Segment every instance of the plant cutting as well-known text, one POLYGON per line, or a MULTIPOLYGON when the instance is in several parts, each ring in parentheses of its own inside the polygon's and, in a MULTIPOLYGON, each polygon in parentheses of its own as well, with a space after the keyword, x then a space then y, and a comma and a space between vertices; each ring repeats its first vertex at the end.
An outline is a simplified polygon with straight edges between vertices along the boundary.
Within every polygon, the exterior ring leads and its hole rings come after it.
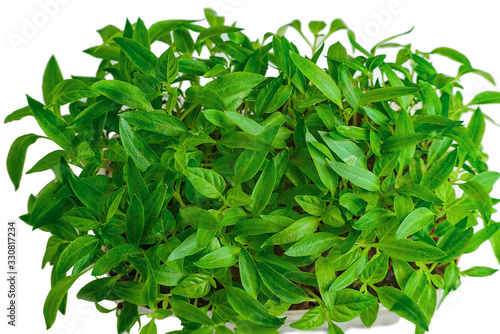
POLYGON ((7 170, 16 190, 20 186, 27 149, 39 140, 50 139, 60 147, 37 162, 26 173, 53 171, 54 179, 28 199, 28 212, 19 218, 34 228, 50 233, 41 267, 52 265, 52 284, 43 308, 47 329, 55 323, 57 312, 65 313, 66 297, 75 281, 87 272, 95 278, 76 293, 78 298, 94 303, 99 312, 116 312, 118 333, 128 332, 139 321, 142 333, 157 333, 157 322, 173 314, 182 321, 183 329, 171 333, 279 333, 290 310, 305 310, 302 317, 288 326, 300 330, 312 330, 327 325, 329 333, 344 333, 338 325, 359 317, 366 327, 374 325, 381 305, 415 324, 415 333, 428 332, 434 311, 450 292, 458 288, 462 276, 489 276, 498 270, 485 267, 459 268, 458 259, 488 241, 500 262, 500 224, 491 219, 498 200, 489 195, 500 174, 489 170, 481 144, 487 118, 478 106, 500 102, 500 92, 482 91, 466 104, 462 99, 461 76, 475 74, 495 83, 489 73, 476 69, 462 53, 444 46, 424 53, 388 38, 368 50, 357 42, 354 33, 338 18, 329 24, 312 20, 306 33, 298 19, 255 41, 208 8, 203 21, 171 20, 154 23, 148 28, 140 18, 134 25, 127 20, 124 29, 109 25, 98 31, 103 43, 83 52, 102 60, 95 74, 88 76, 63 76, 55 57, 49 59, 43 77, 42 100, 27 95, 27 105, 5 117, 5 123, 33 116, 46 136, 27 134, 13 140, 7 159, 7 170), (432 64, 433 57, 446 57, 460 65, 455 77, 441 73, 432 64), (307 56, 285 37, 287 29, 295 29, 312 49, 307 56), (347 34, 349 45, 326 42, 339 34, 347 34), (101 306, 104 299, 117 302, 114 310, 101 306), (464 113, 473 114, 467 124, 460 120, 464 113), (151 51, 153 45, 163 48, 160 54, 151 51), (437 288, 444 291, 438 300, 437 288))

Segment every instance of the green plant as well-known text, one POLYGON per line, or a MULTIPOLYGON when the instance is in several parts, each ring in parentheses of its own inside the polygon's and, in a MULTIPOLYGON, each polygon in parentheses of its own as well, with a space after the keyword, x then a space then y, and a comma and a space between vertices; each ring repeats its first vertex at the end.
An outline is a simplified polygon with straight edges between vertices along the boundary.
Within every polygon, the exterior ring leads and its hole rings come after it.
MULTIPOLYGON (((48 138, 62 148, 43 157, 27 173, 52 170, 56 178, 28 200, 28 212, 20 218, 35 229, 51 232, 42 265, 52 264, 52 288, 43 307, 47 328, 53 325, 58 311, 65 308, 65 295, 77 278, 89 271, 96 278, 79 291, 77 297, 94 303, 100 312, 109 312, 98 303, 106 299, 117 301, 118 333, 126 332, 140 319, 138 305, 153 310, 140 333, 156 333, 155 321, 175 313, 183 322, 185 333, 231 333, 224 323, 233 322, 238 333, 274 333, 284 322, 283 313, 289 309, 310 309, 293 327, 309 331, 328 322, 331 333, 343 333, 335 323, 359 317, 368 328, 375 321, 380 303, 416 325, 416 333, 426 332, 437 303, 436 288, 444 289, 444 297, 460 285, 460 275, 485 276, 497 271, 479 266, 460 272, 456 260, 489 239, 500 261, 500 224, 491 220, 494 201, 488 195, 500 174, 488 170, 481 144, 486 118, 476 105, 500 102, 500 92, 481 92, 469 104, 463 104, 459 77, 474 72, 495 83, 489 74, 473 68, 466 56, 446 47, 423 53, 387 39, 367 51, 356 42, 354 34, 338 19, 332 22, 327 34, 322 34, 327 25, 321 21, 308 23, 315 42, 308 41, 297 20, 279 29, 278 34, 266 34, 262 41, 251 41, 239 28, 224 25, 224 19, 206 9, 207 28, 195 21, 173 20, 154 23, 148 30, 140 19, 133 26, 128 20, 123 31, 112 25, 98 31, 104 43, 84 51, 102 60, 95 76, 64 79, 54 56, 48 61, 43 80, 43 104, 28 96, 28 106, 7 115, 5 123, 33 115, 48 138), (437 53, 461 64, 456 77, 439 74, 428 59, 437 53), (329 46, 326 53, 327 70, 315 64, 324 61, 325 40, 334 33, 345 30, 356 57, 350 56, 340 41, 329 46), (289 27, 296 29, 313 49, 310 60, 283 36, 289 27), (149 50, 152 43, 164 42, 166 51, 158 57, 149 50), (392 62, 378 49, 390 47, 397 51, 392 62), (474 113, 465 127, 459 117, 465 112, 474 113), (479 216, 483 227, 473 232, 479 216), (69 114, 61 109, 69 104, 69 114)), ((29 133, 14 140, 7 159, 8 172, 16 190, 20 184, 26 151, 40 136, 29 133)))

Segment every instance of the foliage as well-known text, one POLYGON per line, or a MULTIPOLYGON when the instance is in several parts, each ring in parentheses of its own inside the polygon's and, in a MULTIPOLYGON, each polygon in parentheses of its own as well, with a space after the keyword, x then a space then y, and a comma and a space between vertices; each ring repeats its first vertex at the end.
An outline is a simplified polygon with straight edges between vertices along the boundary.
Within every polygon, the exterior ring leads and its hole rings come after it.
MULTIPOLYGON (((334 324, 359 317, 368 328, 376 319, 379 303, 415 324, 417 334, 427 330, 437 303, 436 288, 444 289, 444 297, 460 285, 460 275, 487 276, 496 271, 482 266, 460 271, 455 261, 489 239, 500 261, 500 224, 491 220, 495 200, 488 195, 500 174, 488 170, 481 144, 487 118, 476 105, 500 102, 499 92, 481 92, 468 105, 462 101, 460 77, 473 72, 493 82, 490 74, 473 68, 466 56, 446 47, 423 53, 386 39, 368 51, 357 43, 354 35, 341 20, 333 20, 327 33, 324 22, 310 22, 309 28, 314 37, 312 58, 304 57, 283 34, 291 27, 305 37, 298 20, 255 42, 207 8, 205 28, 199 21, 171 20, 155 23, 148 29, 140 19, 133 25, 128 20, 123 30, 111 25, 98 31, 104 43, 84 51, 102 60, 95 76, 64 78, 54 56, 49 60, 43 77, 43 104, 28 95, 28 105, 7 116, 5 122, 33 116, 47 137, 62 148, 44 156, 27 173, 52 170, 56 177, 28 201, 28 213, 20 217, 33 228, 51 233, 42 264, 53 265, 53 284, 43 309, 48 328, 54 323, 58 309, 64 312, 68 288, 87 270, 96 278, 79 291, 77 297, 95 303, 99 311, 110 312, 98 304, 104 300, 117 300, 118 333, 127 332, 139 319, 138 305, 153 310, 140 333, 156 333, 156 321, 174 313, 183 323, 182 333, 232 333, 224 323, 235 323, 237 333, 275 333, 284 321, 283 312, 306 303, 315 306, 291 326, 306 331, 328 323, 333 334, 343 332, 334 324), (436 55, 447 57, 461 65, 455 78, 438 72, 429 60, 436 55), (351 56, 339 41, 326 47, 325 39, 344 30, 357 56, 351 56), (378 52, 382 48, 394 48, 395 61, 378 52), (160 44, 165 51, 158 56, 151 51, 151 44, 160 44), (460 119, 461 114, 474 113, 466 126, 460 119), (315 64, 325 61, 325 48, 327 70, 315 64), (396 281, 386 280, 390 272, 396 281)), ((27 149, 41 137, 29 133, 14 140, 7 159, 8 171, 16 190, 20 184, 27 149)))

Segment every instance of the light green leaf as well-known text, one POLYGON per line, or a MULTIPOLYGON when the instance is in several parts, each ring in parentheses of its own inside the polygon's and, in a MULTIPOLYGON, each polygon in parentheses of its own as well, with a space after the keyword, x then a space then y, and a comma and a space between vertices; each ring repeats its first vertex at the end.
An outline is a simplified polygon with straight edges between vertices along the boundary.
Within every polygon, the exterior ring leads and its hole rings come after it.
POLYGON ((413 234, 435 221, 434 220, 435 213, 424 207, 416 209, 407 215, 399 227, 396 233, 397 239, 405 238, 412 234, 413 234))
POLYGON ((96 89, 103 95, 116 102, 134 109, 140 109, 144 110, 153 111, 154 109, 144 93, 137 87, 129 83, 117 80, 102 80, 95 83, 92 87, 96 89))
POLYGON ((210 269, 219 268, 225 268, 233 266, 238 260, 238 256, 241 248, 237 246, 224 246, 204 256, 199 260, 193 263, 198 267, 210 269))
POLYGON ((401 239, 399 240, 386 238, 381 240, 379 243, 375 244, 376 247, 391 257, 401 260, 410 262, 435 260, 441 258, 446 255, 443 251, 422 241, 415 241, 407 239, 401 239))
POLYGON ((132 39, 124 37, 115 37, 113 40, 118 44, 120 48, 125 54, 130 61, 143 73, 151 76, 155 76, 155 67, 158 60, 156 56, 146 47, 140 43, 132 39))
POLYGON ((291 51, 290 56, 293 62, 302 73, 324 94, 333 102, 342 109, 342 98, 340 90, 336 84, 331 77, 315 64, 309 60, 291 51))
POLYGON ((313 234, 316 230, 318 226, 320 218, 316 217, 308 216, 310 217, 305 217, 295 222, 286 228, 281 231, 270 237, 263 243, 261 247, 285 244, 297 241, 309 235, 313 234))
POLYGON ((213 170, 209 169, 193 167, 188 167, 189 174, 188 178, 192 185, 204 196, 211 198, 217 198, 221 197, 226 187, 226 183, 223 177, 219 174, 213 170))
POLYGON ((353 184, 369 191, 378 191, 380 188, 380 182, 377 176, 371 172, 363 168, 355 166, 350 166, 344 163, 336 162, 332 161, 328 161, 328 163, 333 170, 342 177, 349 180, 353 184))

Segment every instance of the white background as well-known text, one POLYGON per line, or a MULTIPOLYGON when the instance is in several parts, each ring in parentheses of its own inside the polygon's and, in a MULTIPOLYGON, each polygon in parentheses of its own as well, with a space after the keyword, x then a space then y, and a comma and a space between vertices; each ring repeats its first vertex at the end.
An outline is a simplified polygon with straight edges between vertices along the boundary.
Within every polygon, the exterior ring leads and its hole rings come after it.
MULTIPOLYGON (((118 1, 25 0, 21 1, 2 1, 0 6, 1 42, 0 119, 26 104, 26 93, 42 101, 41 87, 43 70, 50 55, 55 54, 66 79, 71 74, 92 76, 99 61, 80 51, 101 42, 95 31, 110 23, 122 28, 127 17, 134 23, 139 15, 148 27, 154 22, 167 19, 203 19, 203 8, 210 6, 226 17, 226 24, 237 23, 252 40, 262 37, 265 32, 274 32, 281 26, 299 17, 305 29, 309 20, 323 20, 328 22, 340 17, 354 30, 365 47, 369 47, 384 38, 407 30, 415 24, 415 30, 398 41, 412 43, 412 47, 426 52, 441 46, 452 47, 466 54, 474 67, 488 71, 500 82, 500 22, 495 1, 488 0, 462 1, 439 0, 427 1, 380 0, 360 1, 272 1, 268 0, 156 1, 118 1)), ((42 311, 44 301, 50 287, 50 269, 41 270, 41 262, 48 234, 38 231, 31 232, 27 225, 19 221, 18 262, 18 327, 14 328, 6 325, 6 251, 5 235, 7 219, 15 219, 26 211, 26 202, 30 193, 35 193, 52 178, 51 171, 24 176, 19 190, 15 193, 6 172, 5 163, 1 162, 2 190, 0 228, 1 244, 0 269, 0 324, 9 333, 43 333, 45 327, 42 311)), ((500 274, 487 278, 464 278, 461 289, 450 296, 435 316, 430 327, 431 334, 458 333, 499 333, 500 303, 500 274)), ((67 316, 58 315, 55 325, 47 333, 62 334, 116 333, 115 313, 101 314, 95 311, 93 304, 75 299, 75 293, 91 278, 85 275, 70 289, 67 316)), ((2 126, 0 145, 1 161, 5 161, 9 146, 17 136, 28 133, 42 134, 32 117, 2 126)), ((489 169, 500 171, 499 129, 488 123, 484 141, 484 149, 490 156, 489 169)), ((463 256, 460 264, 463 270, 475 265, 499 267, 487 243, 474 254, 463 256)), ((467 75, 462 82, 466 90, 463 100, 468 101, 480 90, 500 90, 478 77, 467 75)), ((403 320, 393 327, 349 330, 348 334, 375 333, 413 333, 414 326, 403 320)), ((41 139, 29 149, 25 171, 56 146, 41 139)), ((457 67, 451 62, 437 55, 433 63, 445 73, 454 76, 457 67)), ((180 328, 177 321, 170 319, 158 322, 159 334, 180 328)), ((484 106, 483 110, 500 124, 500 105, 484 106)), ((345 41, 345 32, 338 32, 327 42, 327 46, 339 39, 345 41)), ((290 31, 289 38, 297 42, 300 38, 290 31)), ((493 192, 493 197, 500 197, 498 185, 493 192)), ((309 52, 302 43, 298 43, 303 53, 309 52)), ((139 332, 136 325, 132 333, 139 332)))

